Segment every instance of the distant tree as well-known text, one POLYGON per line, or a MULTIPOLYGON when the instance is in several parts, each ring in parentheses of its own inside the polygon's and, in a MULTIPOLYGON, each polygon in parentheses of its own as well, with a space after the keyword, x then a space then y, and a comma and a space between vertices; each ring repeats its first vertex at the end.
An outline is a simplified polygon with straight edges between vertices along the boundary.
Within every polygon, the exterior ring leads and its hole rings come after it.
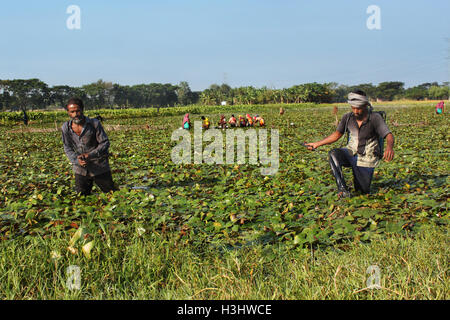
POLYGON ((177 87, 170 84, 151 83, 149 84, 143 84, 132 86, 131 89, 133 98, 132 100, 135 107, 166 107, 175 105, 178 101, 178 97, 176 91, 177 87))
POLYGON ((216 100, 214 96, 214 92, 210 89, 209 88, 202 91, 202 93, 200 95, 200 103, 206 105, 213 105, 217 104, 216 100))
POLYGON ((232 89, 229 85, 224 83, 220 86, 219 90, 222 95, 222 97, 227 98, 229 98, 231 94, 232 90, 232 89))
POLYGON ((204 90, 201 95, 200 98, 201 103, 208 105, 221 105, 219 104, 223 101, 233 102, 233 90, 227 84, 223 84, 220 86, 217 84, 212 84, 209 88, 204 90))
POLYGON ((11 109, 21 110, 34 109, 41 109, 46 107, 51 102, 49 90, 47 84, 38 79, 30 79, 28 80, 20 79, 14 80, 2 80, 0 85, 3 92, 3 99, 11 109))
POLYGON ((406 89, 404 93, 404 97, 408 99, 417 100, 423 100, 427 98, 428 96, 428 92, 429 84, 422 84, 417 86, 406 89))
POLYGON ((88 108, 108 108, 112 107, 113 103, 113 96, 111 93, 114 85, 110 82, 105 82, 101 79, 96 82, 83 86, 82 88, 86 94, 87 100, 85 103, 88 108))
POLYGON ((430 99, 445 100, 449 99, 449 91, 450 91, 449 87, 444 85, 442 86, 436 85, 434 85, 430 87, 428 91, 428 96, 430 99))
POLYGON ((133 100, 132 91, 129 86, 122 86, 118 84, 113 84, 110 93, 113 99, 115 105, 119 106, 120 107, 128 107, 129 105, 133 105, 133 100))
POLYGON ((335 93, 333 89, 327 84, 320 84, 315 82, 313 83, 308 83, 300 85, 295 85, 288 89, 288 98, 289 102, 298 103, 304 102, 323 103, 328 103, 332 101, 334 97, 335 93))
POLYGON ((7 87, 5 83, 4 85, 4 81, 0 80, 0 99, 2 112, 3 111, 10 109, 13 101, 13 99, 8 91, 4 89, 7 89, 7 87))
POLYGON ((385 100, 393 100, 396 95, 402 95, 404 92, 404 83, 402 82, 382 82, 377 86, 376 91, 376 97, 385 100))
POLYGON ((194 91, 192 92, 192 96, 193 102, 191 103, 195 104, 199 102, 201 94, 201 91, 194 91))
POLYGON ((50 88, 50 98, 52 102, 52 103, 56 103, 60 108, 65 108, 65 106, 68 100, 73 97, 78 97, 84 100, 85 100, 85 95, 83 91, 78 88, 72 87, 65 85, 61 85, 57 86, 54 86, 50 88))
POLYGON ((334 87, 334 89, 335 94, 333 100, 333 102, 347 102, 348 98, 348 94, 350 91, 349 87, 345 85, 341 85, 334 87))
POLYGON ((179 104, 184 105, 188 105, 194 103, 194 96, 189 86, 188 82, 183 81, 182 80, 177 87, 176 91, 178 102, 179 104))

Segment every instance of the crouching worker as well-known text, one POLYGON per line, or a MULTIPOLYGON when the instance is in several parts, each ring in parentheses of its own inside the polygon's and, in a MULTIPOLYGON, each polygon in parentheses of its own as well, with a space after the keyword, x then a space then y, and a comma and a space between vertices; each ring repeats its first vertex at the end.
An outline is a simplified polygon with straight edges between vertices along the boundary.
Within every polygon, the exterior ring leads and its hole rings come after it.
POLYGON ((247 125, 247 123, 246 118, 241 115, 239 115, 239 126, 242 127, 246 127, 247 125))
POLYGON ((210 125, 210 122, 208 118, 203 116, 201 117, 202 121, 202 128, 205 129, 209 129, 210 125))
POLYGON ((237 120, 234 115, 231 115, 231 116, 228 122, 230 125, 230 127, 236 127, 237 123, 237 120))
POLYGON ((438 114, 442 114, 444 111, 444 101, 440 101, 435 107, 435 113, 438 114))
POLYGON ((186 113, 184 117, 182 125, 183 129, 189 130, 191 126, 191 125, 189 117, 189 113, 186 113))
POLYGON ((247 126, 249 127, 253 127, 254 122, 253 121, 252 117, 248 114, 246 114, 247 126))
POLYGON ((263 118, 258 115, 257 114, 254 118, 254 122, 255 124, 259 124, 260 127, 265 126, 265 122, 263 118))
POLYGON ((66 107, 70 120, 64 123, 62 127, 62 138, 65 152, 73 167, 73 171, 75 175, 75 186, 76 192, 85 195, 90 195, 94 181, 103 192, 108 192, 113 190, 117 190, 114 185, 108 160, 109 155, 108 150, 110 145, 109 140, 99 120, 86 117, 83 113, 84 106, 82 100, 75 98, 71 98, 68 102, 66 107))
POLYGON ((309 150, 313 150, 321 146, 333 143, 340 139, 345 132, 349 131, 349 140, 346 147, 334 149, 329 152, 329 161, 332 172, 335 178, 338 190, 338 197, 350 197, 351 195, 343 177, 342 167, 351 167, 353 172, 354 184, 355 190, 365 194, 370 193, 370 187, 375 167, 379 164, 379 160, 383 157, 387 161, 391 161, 394 156, 393 145, 394 147, 394 138, 382 117, 379 113, 373 112, 366 94, 360 90, 348 94, 348 102, 351 106, 352 112, 345 114, 339 123, 336 131, 329 136, 322 140, 314 143, 305 143, 309 150), (379 138, 386 139, 387 146, 383 156, 381 155, 379 143, 379 138))
POLYGON ((227 128, 226 124, 227 126, 227 122, 224 115, 221 115, 220 119, 218 123, 218 128, 221 129, 225 129, 227 128))
POLYGON ((265 125, 265 120, 261 117, 259 117, 259 123, 260 127, 266 126, 265 125))

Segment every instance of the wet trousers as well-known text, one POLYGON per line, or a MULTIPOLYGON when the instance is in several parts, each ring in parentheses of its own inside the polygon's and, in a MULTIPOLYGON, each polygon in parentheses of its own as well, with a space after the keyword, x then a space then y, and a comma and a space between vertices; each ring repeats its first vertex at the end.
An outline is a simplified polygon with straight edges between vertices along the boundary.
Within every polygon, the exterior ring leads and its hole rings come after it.
POLYGON ((75 189, 77 193, 81 193, 83 195, 90 195, 93 185, 94 181, 103 192, 107 192, 117 190, 112 179, 111 171, 92 177, 75 174, 75 189))
POLYGON ((349 191, 343 176, 342 167, 351 167, 353 174, 355 191, 359 191, 364 194, 370 193, 370 187, 374 171, 374 168, 372 168, 357 166, 357 155, 353 156, 348 149, 344 148, 340 148, 338 149, 334 149, 329 152, 329 161, 332 172, 335 178, 338 189, 338 192, 345 191, 349 191))

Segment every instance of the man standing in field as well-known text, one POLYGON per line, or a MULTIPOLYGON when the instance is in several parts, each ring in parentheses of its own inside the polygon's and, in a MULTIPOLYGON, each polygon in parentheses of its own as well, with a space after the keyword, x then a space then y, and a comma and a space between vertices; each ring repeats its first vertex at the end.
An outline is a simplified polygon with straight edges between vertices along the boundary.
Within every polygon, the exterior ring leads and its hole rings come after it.
POLYGON ((116 189, 114 185, 108 160, 108 150, 110 145, 109 140, 99 120, 86 117, 83 113, 84 106, 82 100, 77 98, 73 98, 68 101, 66 107, 70 120, 64 123, 62 127, 62 138, 64 146, 64 150, 73 167, 73 171, 75 175, 75 186, 76 192, 85 195, 90 195, 94 181, 104 193, 116 189))
POLYGON ((342 171, 342 167, 351 167, 353 172, 355 190, 365 194, 369 193, 374 170, 382 156, 387 161, 391 161, 394 156, 393 146, 394 144, 394 138, 381 115, 372 111, 370 103, 365 93, 360 90, 355 91, 348 94, 348 102, 351 106, 352 112, 345 114, 339 123, 336 131, 329 136, 322 140, 314 143, 305 143, 309 150, 313 150, 321 146, 333 143, 341 138, 345 131, 349 131, 350 138, 346 147, 334 149, 329 152, 329 161, 338 189, 338 197, 350 197, 351 195, 344 179, 342 171), (386 138, 387 146, 383 155, 381 155, 379 143, 379 138, 386 138))

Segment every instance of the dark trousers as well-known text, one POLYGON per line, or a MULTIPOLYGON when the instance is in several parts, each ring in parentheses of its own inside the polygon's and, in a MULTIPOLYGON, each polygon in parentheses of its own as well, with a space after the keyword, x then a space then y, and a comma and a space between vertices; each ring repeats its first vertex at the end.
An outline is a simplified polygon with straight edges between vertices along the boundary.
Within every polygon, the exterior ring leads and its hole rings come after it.
POLYGON ((90 195, 92 190, 93 185, 94 181, 103 192, 107 192, 117 190, 112 179, 111 171, 107 172, 93 177, 75 174, 75 189, 77 193, 81 193, 83 195, 90 195))
POLYGON ((329 152, 329 161, 333 175, 334 175, 339 192, 344 190, 348 191, 348 189, 343 176, 342 167, 351 167, 353 172, 354 184, 355 190, 360 192, 364 194, 370 193, 370 187, 374 171, 374 168, 362 167, 356 165, 357 161, 357 155, 353 156, 348 149, 342 148, 338 149, 334 149, 329 152))

